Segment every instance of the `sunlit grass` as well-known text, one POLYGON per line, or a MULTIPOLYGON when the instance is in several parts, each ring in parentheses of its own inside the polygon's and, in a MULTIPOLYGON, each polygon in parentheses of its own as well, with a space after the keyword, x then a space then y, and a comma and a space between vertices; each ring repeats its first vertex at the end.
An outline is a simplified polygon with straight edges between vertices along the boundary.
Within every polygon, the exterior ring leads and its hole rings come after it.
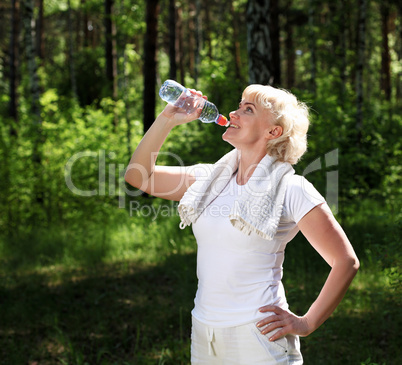
MULTIPOLYGON (((3 240, 1 245, 0 290, 0 363, 17 365, 22 364, 189 364, 191 313, 197 283, 195 274, 196 246, 190 229, 180 230, 178 216, 170 217, 120 216, 116 223, 101 227, 86 225, 84 229, 70 232, 57 227, 7 242, 3 240)), ((399 330, 402 323, 400 309, 400 287, 395 279, 395 272, 399 258, 398 243, 392 240, 398 227, 393 220, 366 219, 358 213, 345 227, 361 261, 361 267, 346 296, 331 318, 313 334, 301 340, 305 364, 388 364, 399 364, 402 356, 399 330), (385 249, 388 256, 381 254, 385 249)), ((315 299, 329 271, 329 267, 300 235, 288 247, 285 260, 284 283, 291 309, 298 314, 303 314, 315 299)))

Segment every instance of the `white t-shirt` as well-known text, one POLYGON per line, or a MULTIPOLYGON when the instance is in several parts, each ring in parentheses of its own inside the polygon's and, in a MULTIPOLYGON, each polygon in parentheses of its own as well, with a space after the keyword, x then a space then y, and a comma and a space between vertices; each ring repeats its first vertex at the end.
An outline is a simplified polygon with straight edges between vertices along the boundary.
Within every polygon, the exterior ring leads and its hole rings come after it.
POLYGON ((232 206, 246 185, 241 186, 236 183, 236 174, 235 174, 222 192, 202 213, 192 227, 198 246, 197 263, 198 288, 192 313, 197 320, 207 325, 218 327, 230 327, 258 321, 268 315, 257 310, 264 305, 277 305, 284 309, 288 308, 282 281, 282 266, 284 259, 284 252, 286 245, 299 231, 297 224, 301 218, 313 208, 326 201, 304 177, 295 175, 290 178, 285 197, 283 213, 279 223, 278 231, 273 240, 266 240, 254 233, 248 236, 232 226, 228 217, 230 213, 232 206))

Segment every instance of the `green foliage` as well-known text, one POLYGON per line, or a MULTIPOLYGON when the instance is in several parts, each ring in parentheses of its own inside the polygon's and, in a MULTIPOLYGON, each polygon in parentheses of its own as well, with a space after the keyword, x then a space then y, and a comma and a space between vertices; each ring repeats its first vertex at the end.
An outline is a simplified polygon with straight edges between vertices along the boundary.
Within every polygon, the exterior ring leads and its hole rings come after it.
MULTIPOLYGON (((8 193, 2 195, 2 206, 7 207, 8 215, 0 221, 2 234, 12 235, 18 231, 28 232, 33 228, 48 227, 54 223, 97 222, 101 224, 109 220, 107 213, 110 207, 116 206, 118 190, 123 184, 121 175, 127 162, 125 105, 122 101, 114 102, 108 99, 103 99, 97 108, 90 106, 82 108, 70 99, 57 94, 56 90, 52 89, 44 93, 41 98, 42 112, 42 135, 43 139, 41 169, 39 173, 44 194, 44 200, 40 205, 33 194, 32 187, 36 184, 32 161, 32 130, 29 115, 24 116, 21 122, 18 136, 10 136, 8 126, 3 123, 2 127, 0 151, 4 163, 1 167, 6 178, 1 181, 3 191, 8 193), (94 192, 88 196, 76 195, 80 192, 94 192), (118 125, 113 124, 115 119, 119 121, 118 125)), ((132 141, 137 144, 143 128, 137 123, 131 123, 132 141)))

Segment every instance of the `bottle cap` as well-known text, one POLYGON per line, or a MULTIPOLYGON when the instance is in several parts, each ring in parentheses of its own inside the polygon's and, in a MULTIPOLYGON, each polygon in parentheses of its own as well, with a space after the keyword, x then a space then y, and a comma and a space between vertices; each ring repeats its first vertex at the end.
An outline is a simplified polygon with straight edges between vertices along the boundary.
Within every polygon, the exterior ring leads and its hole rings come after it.
POLYGON ((220 114, 217 119, 216 121, 216 125, 217 123, 218 125, 227 127, 229 124, 229 123, 226 117, 220 114))

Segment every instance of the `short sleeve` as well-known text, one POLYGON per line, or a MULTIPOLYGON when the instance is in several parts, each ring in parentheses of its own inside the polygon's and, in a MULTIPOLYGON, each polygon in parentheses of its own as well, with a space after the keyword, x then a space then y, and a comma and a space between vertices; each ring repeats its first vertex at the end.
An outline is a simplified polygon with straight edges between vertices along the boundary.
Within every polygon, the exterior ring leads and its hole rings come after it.
POLYGON ((325 202, 324 198, 308 180, 302 176, 295 175, 289 180, 284 202, 284 214, 287 219, 293 221, 297 224, 308 212, 316 206, 325 202))
POLYGON ((205 179, 210 175, 212 168, 213 164, 199 164, 195 165, 189 166, 186 169, 188 173, 193 174, 197 181, 201 181, 205 179))

